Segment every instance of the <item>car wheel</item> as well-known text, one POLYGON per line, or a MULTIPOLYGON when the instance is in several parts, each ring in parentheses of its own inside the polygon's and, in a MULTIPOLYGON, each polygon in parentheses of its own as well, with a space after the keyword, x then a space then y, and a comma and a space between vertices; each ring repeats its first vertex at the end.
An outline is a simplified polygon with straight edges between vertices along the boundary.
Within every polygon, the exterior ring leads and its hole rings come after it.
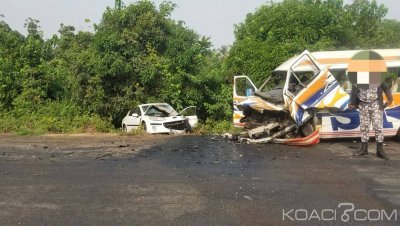
POLYGON ((123 127, 122 131, 126 133, 127 132, 127 128, 126 125, 123 125, 123 127))
POLYGON ((185 130, 184 128, 184 133, 189 133, 193 131, 189 122, 188 121, 185 130))
POLYGON ((142 122, 140 125, 139 129, 142 130, 147 133, 147 127, 145 122, 142 122))

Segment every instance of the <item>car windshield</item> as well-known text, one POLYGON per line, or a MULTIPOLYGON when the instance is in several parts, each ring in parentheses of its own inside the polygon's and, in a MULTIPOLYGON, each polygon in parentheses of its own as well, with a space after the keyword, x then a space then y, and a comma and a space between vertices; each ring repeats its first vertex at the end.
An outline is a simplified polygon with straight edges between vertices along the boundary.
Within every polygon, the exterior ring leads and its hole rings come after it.
POLYGON ((148 106, 143 107, 144 111, 146 111, 146 115, 149 116, 163 117, 174 116, 178 114, 170 105, 166 104, 158 104, 154 105, 148 106))
POLYGON ((270 91, 273 90, 279 89, 283 89, 283 88, 285 84, 286 74, 288 72, 284 71, 274 71, 272 75, 270 76, 269 77, 259 89, 259 92, 265 93, 270 91))

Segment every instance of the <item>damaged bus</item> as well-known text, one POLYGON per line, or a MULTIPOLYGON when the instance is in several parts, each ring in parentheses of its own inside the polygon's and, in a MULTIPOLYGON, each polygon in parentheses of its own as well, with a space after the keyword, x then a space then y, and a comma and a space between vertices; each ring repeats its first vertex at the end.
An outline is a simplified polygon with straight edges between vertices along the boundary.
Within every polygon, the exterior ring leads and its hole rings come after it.
MULTIPOLYGON (((273 71, 271 75, 258 89, 247 76, 235 76, 233 91, 233 122, 236 127, 244 127, 246 132, 241 134, 241 140, 248 143, 267 143, 271 142, 292 145, 310 145, 318 143, 320 138, 360 137, 360 120, 358 110, 348 109, 352 85, 346 73, 348 64, 358 50, 345 51, 304 52, 298 56, 292 58, 285 62, 273 71)), ((388 70, 385 81, 391 86, 394 102, 384 110, 384 136, 400 136, 400 49, 382 49, 374 50, 384 58, 388 70)), ((370 129, 370 136, 374 136, 374 131, 370 129)))

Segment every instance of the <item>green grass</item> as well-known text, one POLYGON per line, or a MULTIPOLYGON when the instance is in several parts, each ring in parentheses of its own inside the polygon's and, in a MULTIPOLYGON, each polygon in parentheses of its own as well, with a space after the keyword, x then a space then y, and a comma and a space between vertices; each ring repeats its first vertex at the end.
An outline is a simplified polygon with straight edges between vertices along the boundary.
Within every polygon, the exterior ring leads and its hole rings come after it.
MULTIPOLYGON (((31 135, 54 134, 89 133, 90 132, 115 133, 124 136, 137 136, 142 135, 145 133, 143 129, 134 130, 129 133, 124 133, 118 128, 114 127, 110 119, 105 119, 93 114, 92 115, 80 112, 76 106, 63 102, 51 102, 40 106, 35 106, 34 110, 27 108, 18 108, 12 111, 4 113, 0 113, 0 133, 11 133, 19 135, 31 135)), ((207 120, 207 121, 198 125, 193 131, 195 134, 210 135, 229 133, 236 133, 242 130, 233 127, 233 123, 230 121, 225 121, 207 120)))
POLYGON ((146 134, 145 130, 143 129, 145 128, 138 128, 140 129, 135 129, 129 132, 124 132, 120 130, 119 129, 119 133, 117 133, 121 136, 138 136, 146 134))
POLYGON ((234 127, 232 121, 220 121, 208 120, 204 123, 200 123, 194 130, 194 133, 205 135, 220 135, 226 133, 238 133, 242 131, 242 129, 234 127))
POLYGON ((96 115, 83 114, 78 111, 76 107, 65 103, 53 102, 43 106, 39 107, 34 111, 30 111, 18 109, 19 110, 0 114, 0 133, 13 133, 19 135, 39 135, 49 133, 55 134, 70 133, 102 132, 116 132, 110 120, 104 119, 96 115))
POLYGON ((47 116, 27 115, 18 118, 9 114, 0 116, 0 132, 5 133, 13 133, 19 135, 38 135, 50 133, 52 134, 73 133, 102 132, 114 132, 115 130, 111 123, 104 120, 97 116, 88 116, 88 115, 68 117, 47 116))

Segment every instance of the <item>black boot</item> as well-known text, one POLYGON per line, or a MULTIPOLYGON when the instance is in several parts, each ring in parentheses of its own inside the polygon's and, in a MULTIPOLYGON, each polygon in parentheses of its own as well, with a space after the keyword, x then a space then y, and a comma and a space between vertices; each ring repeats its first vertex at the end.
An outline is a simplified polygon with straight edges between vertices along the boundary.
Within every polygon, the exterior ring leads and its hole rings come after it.
POLYGON ((383 150, 383 143, 381 142, 377 142, 377 157, 385 160, 389 160, 389 159, 383 150))
POLYGON ((366 142, 362 142, 361 144, 361 148, 357 151, 353 153, 353 156, 361 156, 368 155, 368 143, 366 142))

